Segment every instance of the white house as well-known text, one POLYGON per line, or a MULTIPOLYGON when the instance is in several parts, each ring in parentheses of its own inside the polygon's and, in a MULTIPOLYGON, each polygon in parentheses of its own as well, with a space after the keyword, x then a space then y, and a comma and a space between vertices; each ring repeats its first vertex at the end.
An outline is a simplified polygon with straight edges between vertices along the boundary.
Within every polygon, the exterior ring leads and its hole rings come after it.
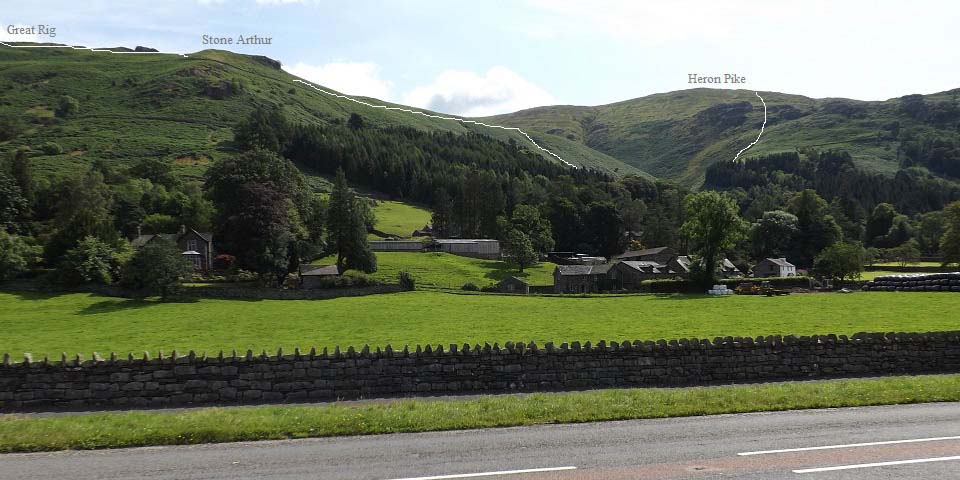
POLYGON ((754 277, 787 277, 796 276, 796 267, 784 258, 765 258, 756 264, 754 268, 754 277))

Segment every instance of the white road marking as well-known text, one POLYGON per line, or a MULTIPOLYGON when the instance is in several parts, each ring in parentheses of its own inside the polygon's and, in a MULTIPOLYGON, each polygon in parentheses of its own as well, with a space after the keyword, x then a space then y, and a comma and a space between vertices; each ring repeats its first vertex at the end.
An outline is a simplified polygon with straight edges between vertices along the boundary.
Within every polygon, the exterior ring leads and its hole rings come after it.
POLYGON ((444 475, 437 476, 417 477, 394 479, 392 480, 436 480, 451 479, 468 478, 488 476, 509 475, 528 473, 550 472, 554 471, 575 470, 576 466, 566 466, 562 467, 556 467, 516 470, 498 471, 477 473, 444 475))
POLYGON ((854 469, 878 467, 899 465, 925 463, 933 462, 952 461, 960 460, 960 456, 952 456, 950 457, 938 457, 915 459, 895 461, 871 463, 826 467, 806 469, 797 470, 793 470, 793 473, 802 474, 854 469))
POLYGON ((745 452, 738 453, 739 456, 786 453, 795 452, 821 450, 872 446, 911 443, 939 441, 954 440, 960 440, 960 436, 950 436, 948 437, 939 437, 912 439, 888 441, 868 442, 864 443, 844 444, 821 446, 786 449, 745 452))

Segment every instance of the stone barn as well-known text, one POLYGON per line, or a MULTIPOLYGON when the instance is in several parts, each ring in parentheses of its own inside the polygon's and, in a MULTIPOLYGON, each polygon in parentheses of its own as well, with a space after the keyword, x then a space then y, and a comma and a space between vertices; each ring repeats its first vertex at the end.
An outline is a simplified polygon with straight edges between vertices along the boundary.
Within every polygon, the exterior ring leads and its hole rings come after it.
POLYGON ((497 292, 505 293, 530 294, 530 286, 526 281, 513 276, 510 276, 499 282, 496 286, 497 292))

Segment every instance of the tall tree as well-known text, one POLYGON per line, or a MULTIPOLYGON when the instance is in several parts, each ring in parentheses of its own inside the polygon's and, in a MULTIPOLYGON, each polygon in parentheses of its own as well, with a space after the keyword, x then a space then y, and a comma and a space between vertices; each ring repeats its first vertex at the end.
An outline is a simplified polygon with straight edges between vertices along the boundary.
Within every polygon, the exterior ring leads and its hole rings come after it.
POLYGON ((438 238, 446 238, 450 236, 452 219, 452 201, 446 190, 441 188, 437 190, 435 195, 432 215, 431 219, 434 236, 438 238))
POLYGON ((836 242, 826 248, 817 255, 813 264, 813 271, 819 275, 833 280, 837 287, 842 287, 845 280, 853 281, 859 279, 862 271, 865 259, 865 251, 859 243, 836 242))
POLYGON ((760 259, 770 257, 780 257, 785 255, 789 248, 794 236, 798 233, 798 218, 794 215, 780 210, 764 212, 761 219, 752 227, 751 234, 752 252, 755 258, 760 259))
POLYGON ((343 169, 338 169, 330 196, 327 214, 327 229, 328 247, 337 254, 337 266, 341 272, 350 269, 356 269, 369 273, 377 270, 376 258, 369 246, 366 235, 367 231, 362 217, 359 211, 358 201, 348 184, 343 169))
POLYGON ((9 280, 27 271, 40 261, 42 249, 34 243, 32 238, 7 233, 4 229, 0 229, 0 280, 9 280))
POLYGON ((743 236, 747 229, 747 225, 739 216, 737 203, 730 197, 716 191, 704 191, 689 196, 684 200, 685 219, 680 231, 688 241, 688 249, 702 264, 702 278, 698 279, 703 285, 712 285, 716 280, 716 273, 722 259, 723 252, 732 249, 743 236))
POLYGON ((0 168, 0 230, 13 230, 21 216, 27 211, 28 203, 22 194, 21 190, 14 178, 8 175, 0 168))
POLYGON ((609 257, 623 252, 627 242, 623 220, 615 205, 610 202, 596 202, 589 205, 584 224, 592 236, 593 253, 609 257))
POLYGON ((518 267, 519 272, 523 272, 525 267, 535 264, 539 258, 539 256, 529 237, 520 230, 514 228, 509 230, 504 239, 504 254, 508 262, 518 267))
POLYGON ((944 232, 940 242, 940 249, 942 257, 942 261, 944 265, 955 264, 960 264, 960 201, 949 204, 944 210, 944 232))
POLYGON ((798 233, 794 236, 789 255, 791 262, 799 266, 808 267, 812 265, 814 257, 825 248, 840 240, 842 236, 840 227, 829 212, 827 203, 813 189, 806 189, 793 196, 788 205, 787 211, 796 216, 797 220, 798 233))
POLYGON ((174 243, 161 239, 155 239, 138 249, 124 268, 122 280, 123 285, 150 295, 160 295, 163 300, 169 298, 179 284, 183 276, 190 271, 189 263, 183 258, 179 249, 174 243))
POLYGON ((113 226, 113 220, 110 214, 112 195, 100 172, 88 171, 79 175, 69 177, 59 188, 59 197, 55 207, 54 224, 60 228, 45 247, 45 256, 52 262, 58 261, 65 252, 77 245, 80 240, 92 236, 111 243, 115 242, 118 236, 113 226))

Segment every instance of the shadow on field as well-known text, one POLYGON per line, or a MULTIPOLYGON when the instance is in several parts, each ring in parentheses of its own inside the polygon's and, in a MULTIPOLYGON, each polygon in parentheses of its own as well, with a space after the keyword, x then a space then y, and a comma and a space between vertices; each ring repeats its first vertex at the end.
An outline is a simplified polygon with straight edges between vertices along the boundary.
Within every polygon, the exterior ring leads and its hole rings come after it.
POLYGON ((87 306, 78 312, 79 315, 93 315, 138 309, 165 304, 184 303, 195 303, 196 299, 183 299, 163 301, 158 301, 138 299, 127 299, 119 301, 104 300, 87 306))

